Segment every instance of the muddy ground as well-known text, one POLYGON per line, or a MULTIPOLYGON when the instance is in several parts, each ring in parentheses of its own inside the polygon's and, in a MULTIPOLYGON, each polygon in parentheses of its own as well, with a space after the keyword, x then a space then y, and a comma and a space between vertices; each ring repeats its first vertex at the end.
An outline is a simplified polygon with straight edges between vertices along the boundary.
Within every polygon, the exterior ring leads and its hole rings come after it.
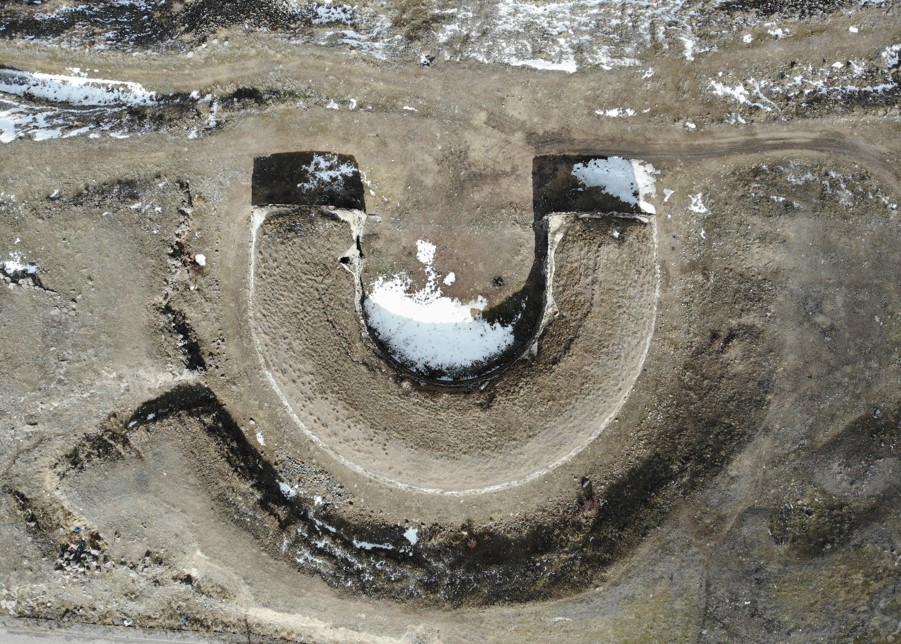
POLYGON ((5 376, 0 401, 0 605, 4 628, 105 635, 138 628, 160 637, 189 634, 232 641, 895 641, 901 632, 901 459, 901 272, 899 204, 899 15, 892 3, 659 3, 653 15, 618 5, 500 3, 447 11, 426 1, 351 5, 199 2, 110 4, 105 10, 9 2, 0 11, 0 81, 42 73, 130 81, 155 94, 151 103, 93 106, 6 89, 0 104, 0 360, 5 376), (463 301, 483 295, 497 319, 528 309, 515 351, 456 387, 411 371, 388 356, 361 316, 360 297, 377 277, 405 271, 421 282, 416 240, 435 243, 437 271, 457 276, 443 291, 463 301), (652 163, 657 172, 652 216, 561 197, 545 209, 535 158, 620 156, 652 163), (342 203, 272 204, 252 193, 255 158, 302 150, 351 155, 362 173, 362 194, 342 203), (511 10, 530 17, 517 29, 511 10))

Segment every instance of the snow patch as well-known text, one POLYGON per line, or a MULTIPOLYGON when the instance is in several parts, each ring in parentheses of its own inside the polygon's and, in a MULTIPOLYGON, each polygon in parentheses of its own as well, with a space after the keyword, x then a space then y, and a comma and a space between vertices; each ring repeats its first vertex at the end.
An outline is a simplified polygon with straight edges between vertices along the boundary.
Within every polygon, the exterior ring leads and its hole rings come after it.
POLYGON ((689 38, 684 37, 680 37, 680 39, 683 43, 684 49, 684 56, 687 61, 694 61, 694 50, 697 42, 689 38))
POLYGON ((0 91, 19 96, 28 96, 55 102, 79 106, 151 106, 157 103, 157 93, 146 90, 142 85, 132 82, 97 79, 90 79, 80 76, 69 76, 24 72, 13 70, 0 70, 0 91))
POLYGON ((38 266, 33 263, 26 262, 23 254, 18 252, 13 252, 9 254, 10 258, 0 263, 0 269, 8 278, 29 276, 37 274, 38 266))
POLYGON ((415 546, 418 542, 419 538, 417 529, 412 527, 408 527, 403 535, 411 545, 415 546))
POLYGON ((572 173, 585 187, 601 187, 605 193, 609 194, 626 203, 638 206, 644 212, 655 215, 656 209, 644 199, 656 196, 655 180, 654 176, 658 172, 650 163, 612 156, 606 159, 592 159, 585 163, 577 163, 573 166, 572 173))
POLYGON ((443 284, 450 286, 454 284, 456 280, 456 276, 454 272, 449 272, 443 280, 443 284))
POLYGON ((700 214, 704 214, 709 212, 707 208, 704 204, 702 198, 702 192, 694 195, 690 195, 691 202, 689 206, 689 210, 696 213, 700 214))
POLYGON ((347 4, 333 5, 329 2, 322 5, 316 5, 313 10, 313 16, 311 21, 313 25, 336 24, 350 24, 354 16, 354 8, 347 4))
POLYGON ((427 280, 424 288, 411 292, 411 278, 404 273, 378 278, 372 285, 363 305, 368 323, 395 358, 413 370, 423 374, 432 371, 458 372, 488 361, 501 353, 513 343, 512 327, 484 321, 478 314, 487 306, 487 300, 482 295, 466 303, 442 295, 433 264, 437 246, 426 240, 418 240, 417 245, 417 259, 423 264, 427 280))
POLYGON ((899 57, 901 57, 901 44, 895 44, 888 47, 881 52, 880 56, 884 62, 885 66, 891 69, 899 65, 899 57))
POLYGON ((630 117, 636 115, 637 112, 631 108, 611 108, 613 109, 601 110, 596 110, 595 114, 602 116, 613 118, 617 118, 630 117))
POLYGON ((368 551, 375 549, 391 550, 395 550, 394 546, 390 544, 385 544, 375 543, 353 539, 352 542, 353 546, 359 549, 364 549, 368 551))
POLYGON ((428 265, 432 265, 433 264, 437 248, 434 244, 425 240, 418 240, 416 244, 417 246, 417 260, 421 263, 428 265))
POLYGON ((760 109, 767 112, 773 111, 775 104, 763 95, 761 88, 759 83, 754 84, 753 78, 749 83, 754 91, 754 97, 759 100, 752 100, 751 93, 744 85, 744 83, 739 83, 733 87, 727 85, 711 79, 710 86, 716 96, 730 98, 741 104, 760 109))
POLYGON ((299 183, 297 187, 306 190, 315 190, 330 186, 339 189, 343 188, 345 179, 353 176, 358 173, 358 169, 350 162, 340 163, 337 155, 325 153, 327 154, 314 154, 310 164, 303 167, 309 176, 307 182, 299 183))
POLYGON ((437 32, 438 42, 444 50, 446 59, 458 60, 468 59, 487 64, 501 64, 572 73, 584 66, 593 66, 608 70, 618 67, 639 65, 637 54, 642 47, 649 45, 659 36, 657 24, 662 20, 666 21, 675 3, 632 2, 625 12, 621 5, 604 0, 561 0, 538 3, 521 0, 504 0, 488 4, 470 0, 465 0, 456 6, 439 11, 445 19, 437 32), (604 26, 614 30, 612 34, 604 26))
POLYGON ((294 499, 297 495, 296 490, 284 482, 280 481, 279 484, 279 488, 283 496, 288 499, 294 499))

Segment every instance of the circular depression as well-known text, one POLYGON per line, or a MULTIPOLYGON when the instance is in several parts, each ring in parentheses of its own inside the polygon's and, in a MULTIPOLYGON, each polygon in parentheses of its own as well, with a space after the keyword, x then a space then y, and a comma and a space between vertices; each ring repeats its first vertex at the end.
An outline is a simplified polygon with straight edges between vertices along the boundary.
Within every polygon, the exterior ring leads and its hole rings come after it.
POLYGON ((555 216, 562 224, 551 232, 548 277, 556 312, 537 341, 537 352, 515 364, 496 379, 469 390, 424 389, 403 379, 373 348, 358 311, 356 278, 340 263, 354 240, 348 223, 313 209, 268 207, 254 209, 250 301, 252 333, 267 379, 303 433, 343 464, 378 481, 412 490, 443 494, 469 494, 509 488, 540 477, 575 456, 603 432, 627 398, 641 370, 654 329, 659 280, 656 224, 618 219, 555 216))

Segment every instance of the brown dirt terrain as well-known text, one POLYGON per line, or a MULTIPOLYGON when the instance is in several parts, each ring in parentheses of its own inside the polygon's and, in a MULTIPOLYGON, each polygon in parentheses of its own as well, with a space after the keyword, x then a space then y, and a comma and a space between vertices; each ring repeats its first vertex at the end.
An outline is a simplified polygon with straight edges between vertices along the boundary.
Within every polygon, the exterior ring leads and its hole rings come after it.
MULTIPOLYGON (((76 625, 121 627, 91 634, 116 638, 128 626, 162 638, 184 633, 233 641, 895 641, 901 628, 899 495, 901 414, 901 260, 899 110, 893 99, 820 93, 807 101, 774 90, 786 70, 862 60, 887 84, 899 75, 880 53, 899 38, 894 9, 834 10, 811 22, 786 8, 779 24, 792 35, 767 38, 765 23, 746 20, 755 45, 716 35, 723 14, 711 15, 690 61, 680 44, 643 50, 640 66, 561 73, 450 58, 420 67, 415 47, 387 60, 224 24, 190 52, 168 48, 148 54, 0 38, 0 63, 31 72, 61 73, 75 65, 106 78, 128 79, 170 98, 164 107, 131 109, 122 138, 78 136, 0 143, 0 252, 35 264, 35 274, 4 269, 0 300, 5 387, 0 399, 0 585, 3 629, 63 629, 76 625), (438 269, 459 278, 443 292, 464 301, 482 294, 496 307, 534 286, 537 265, 551 283, 554 305, 531 350, 500 372, 467 387, 447 388, 397 369, 373 342, 359 311, 360 297, 378 276, 417 271, 416 240, 436 243, 438 269), (643 222, 621 212, 563 213, 551 222, 533 214, 533 159, 546 155, 621 155, 656 167, 655 214, 643 222), (364 177, 365 213, 317 206, 253 206, 250 187, 255 157, 314 149, 353 155, 364 177), (766 109, 710 93, 712 79, 769 81, 766 109), (535 250, 543 225, 556 241, 549 264, 535 250), (196 89, 220 98, 218 107, 186 97, 196 89), (631 117, 607 117, 597 111, 634 106, 631 117)), ((450 19, 429 4, 407 2, 390 14, 403 37, 439 52, 433 31, 450 19)))

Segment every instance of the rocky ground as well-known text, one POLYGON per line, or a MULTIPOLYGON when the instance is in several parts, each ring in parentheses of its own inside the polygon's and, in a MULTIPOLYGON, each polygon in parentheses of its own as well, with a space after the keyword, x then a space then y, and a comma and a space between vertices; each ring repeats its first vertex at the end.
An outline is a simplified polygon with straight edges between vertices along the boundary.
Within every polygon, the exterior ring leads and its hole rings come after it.
POLYGON ((891 2, 458 2, 125 2, 78 4, 7 2, 0 9, 0 360, 6 374, 0 404, 0 604, 3 628, 125 638, 135 627, 154 637, 208 637, 230 641, 895 641, 901 632, 899 505, 901 410, 901 263, 899 259, 899 12, 891 2), (510 326, 512 343, 494 358, 449 372, 397 355, 367 306, 381 281, 399 275, 491 325, 510 326), (654 184, 633 201, 578 184, 566 168, 609 157, 635 160, 654 184), (307 152, 282 176, 259 159, 282 152, 307 152))

